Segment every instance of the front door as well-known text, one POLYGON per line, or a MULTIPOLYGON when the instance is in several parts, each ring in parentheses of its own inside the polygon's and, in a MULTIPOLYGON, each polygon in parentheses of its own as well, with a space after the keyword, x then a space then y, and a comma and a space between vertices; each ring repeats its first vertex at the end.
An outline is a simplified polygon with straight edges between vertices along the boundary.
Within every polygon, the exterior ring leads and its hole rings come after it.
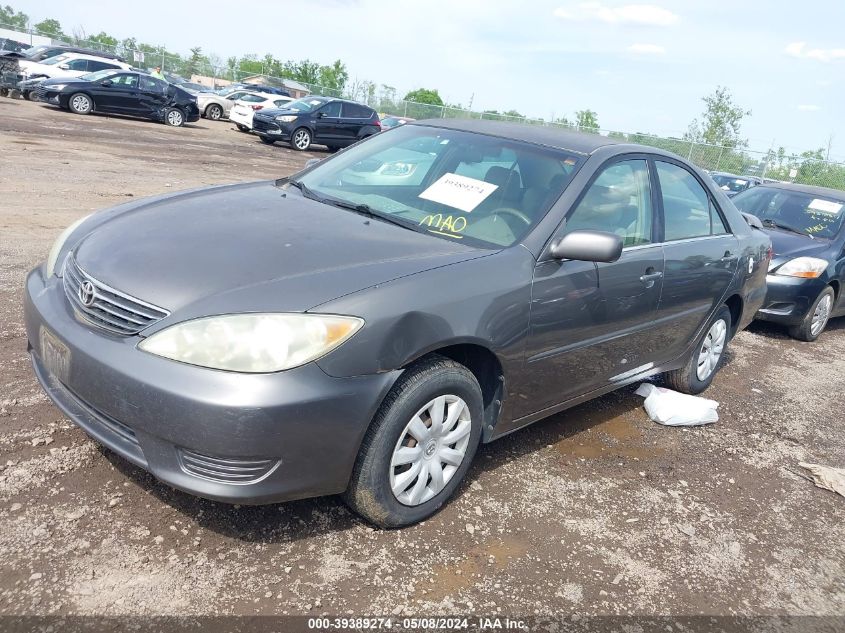
POLYGON ((547 409, 596 388, 647 371, 658 352, 652 330, 656 316, 664 269, 663 248, 654 239, 654 213, 648 161, 644 158, 614 162, 603 168, 570 214, 560 235, 579 229, 591 229, 616 233, 622 237, 624 246, 621 258, 612 263, 546 260, 536 265, 533 282, 530 330, 526 351, 525 382, 519 387, 513 410, 514 417, 519 418, 547 409))
POLYGON ((315 115, 315 133, 314 142, 321 143, 330 143, 339 139, 340 134, 339 129, 342 105, 340 101, 332 101, 321 107, 315 115))
POLYGON ((739 259, 737 238, 728 231, 727 225, 714 201, 693 173, 679 163, 661 159, 654 163, 660 187, 663 217, 663 247, 666 265, 658 314, 664 341, 662 361, 673 360, 685 352, 708 317, 724 300, 724 296, 736 273, 739 259))
POLYGON ((136 112, 138 105, 138 74, 132 73, 121 73, 107 77, 96 86, 93 90, 96 109, 100 111, 128 114, 132 114, 136 112))

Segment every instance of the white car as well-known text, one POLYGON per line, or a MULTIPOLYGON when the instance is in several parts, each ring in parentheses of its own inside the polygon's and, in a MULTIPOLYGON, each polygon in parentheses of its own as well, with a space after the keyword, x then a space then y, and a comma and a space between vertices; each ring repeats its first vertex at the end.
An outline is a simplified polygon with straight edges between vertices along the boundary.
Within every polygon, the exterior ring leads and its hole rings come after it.
POLYGON ((265 108, 279 108, 293 101, 293 98, 278 95, 262 93, 251 93, 242 96, 236 100, 229 114, 230 121, 234 122, 239 130, 245 132, 249 132, 253 126, 253 116, 255 111, 265 108))
POLYGON ((22 60, 18 63, 25 79, 44 78, 77 77, 93 72, 110 69, 116 69, 131 70, 131 65, 119 61, 87 54, 75 53, 63 53, 38 62, 22 60))
POLYGON ((254 90, 242 89, 222 95, 221 92, 201 92, 196 95, 199 109, 202 116, 211 120, 219 120, 224 118, 228 118, 230 112, 236 101, 245 95, 252 94, 264 95, 268 98, 276 97, 276 95, 254 90))

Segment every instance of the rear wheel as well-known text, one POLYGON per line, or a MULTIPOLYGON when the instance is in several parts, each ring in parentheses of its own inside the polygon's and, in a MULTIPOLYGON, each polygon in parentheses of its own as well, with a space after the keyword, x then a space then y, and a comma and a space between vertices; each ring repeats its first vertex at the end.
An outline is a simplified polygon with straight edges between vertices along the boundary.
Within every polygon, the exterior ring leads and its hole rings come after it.
POLYGON ((33 99, 32 95, 32 91, 24 91, 21 93, 25 100, 32 101, 33 99))
POLYGON ((835 294, 832 288, 828 286, 819 295, 809 310, 800 324, 792 327, 788 331, 793 338, 803 341, 810 342, 817 340, 825 328, 827 324, 834 305, 835 294))
POLYGON ((249 130, 250 129, 246 126, 241 124, 236 124, 239 131, 244 132, 248 132, 249 130))
POLYGON ((214 120, 218 120, 222 117, 223 113, 222 107, 218 104, 210 104, 206 109, 205 114, 207 119, 214 120))
POLYGON ((93 102, 89 96, 83 93, 76 93, 70 96, 68 103, 68 108, 73 112, 77 114, 88 114, 92 112, 93 108, 93 102))
POLYGON ((699 394, 709 387, 721 365, 724 358, 724 354, 731 336, 731 329, 732 319, 730 309, 726 306, 722 306, 713 317, 705 328, 704 333, 697 343, 687 363, 683 368, 667 372, 665 376, 666 382, 671 388, 683 393, 692 394, 699 394))
POLYGON ((175 127, 180 127, 184 125, 185 119, 183 112, 177 108, 168 108, 165 112, 164 120, 167 125, 175 127))
POLYGON ((371 522, 382 527, 400 527, 424 520, 437 511, 453 494, 469 468, 479 443, 482 425, 483 401, 480 387, 474 375, 464 366, 444 357, 434 356, 408 369, 399 379, 381 405, 363 441, 350 483, 344 497, 349 506, 371 522))
POLYGON ((261 135, 260 138, 262 142, 268 145, 274 145, 276 141, 275 139, 265 136, 261 135))
POLYGON ((312 142, 312 136, 310 131, 306 128, 299 128, 293 132, 290 143, 292 148, 298 151, 304 151, 308 149, 312 142))

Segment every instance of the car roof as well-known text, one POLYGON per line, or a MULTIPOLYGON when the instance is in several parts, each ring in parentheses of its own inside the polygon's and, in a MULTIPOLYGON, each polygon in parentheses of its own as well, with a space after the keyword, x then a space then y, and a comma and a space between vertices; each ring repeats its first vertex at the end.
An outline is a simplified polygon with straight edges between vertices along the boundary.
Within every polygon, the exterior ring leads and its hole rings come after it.
POLYGON ((88 53, 74 52, 69 51, 64 53, 60 53, 54 56, 55 57, 62 55, 65 55, 70 58, 74 59, 78 59, 101 60, 106 61, 110 63, 124 63, 117 59, 112 57, 103 57, 92 53, 88 53))
POLYGON ((816 196, 823 196, 845 202, 845 191, 824 187, 812 185, 776 182, 772 183, 765 182, 755 187, 755 191, 758 188, 768 188, 803 193, 816 196))
POLYGON ((533 143, 584 154, 590 154, 602 147, 613 145, 624 146, 632 151, 640 151, 671 156, 675 155, 656 148, 623 142, 597 134, 586 133, 552 126, 472 119, 427 119, 419 121, 409 121, 406 125, 423 125, 477 133, 533 143))

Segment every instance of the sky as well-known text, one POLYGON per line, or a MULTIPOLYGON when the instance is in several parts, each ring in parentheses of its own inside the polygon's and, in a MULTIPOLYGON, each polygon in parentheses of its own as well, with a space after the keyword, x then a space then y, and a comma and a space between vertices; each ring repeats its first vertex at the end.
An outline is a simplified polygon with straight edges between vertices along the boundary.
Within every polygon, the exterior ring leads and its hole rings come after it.
POLYGON ((3 0, 29 15, 33 23, 45 18, 57 18, 67 33, 81 26, 88 34, 104 31, 120 39, 131 37, 184 54, 194 45, 222 57, 269 53, 282 60, 308 58, 326 64, 341 58, 353 78, 394 86, 400 95, 416 87, 436 88, 447 103, 472 104, 473 109, 517 110, 531 117, 571 117, 575 111, 588 108, 597 112, 602 129, 680 136, 705 107, 700 99, 721 84, 729 88, 738 104, 752 111, 741 127, 750 149, 760 151, 785 146, 789 152, 826 147, 832 135, 831 157, 845 161, 845 2, 841 0, 654 0, 425 0, 283 0, 243 3, 209 0, 200 3, 148 0, 130 11, 107 9, 103 0, 3 0))

